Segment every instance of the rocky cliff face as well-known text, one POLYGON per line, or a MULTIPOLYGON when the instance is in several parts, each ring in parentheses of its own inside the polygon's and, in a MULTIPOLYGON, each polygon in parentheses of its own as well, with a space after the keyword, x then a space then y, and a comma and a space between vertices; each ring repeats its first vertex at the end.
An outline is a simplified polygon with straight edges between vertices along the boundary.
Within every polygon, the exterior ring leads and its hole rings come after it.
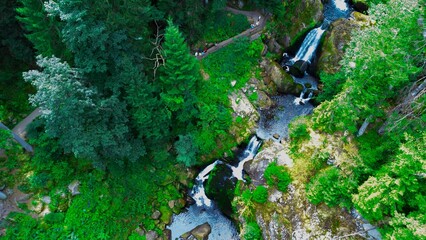
POLYGON ((268 202, 263 204, 252 202, 243 204, 242 196, 237 196, 234 200, 243 232, 248 219, 240 216, 247 216, 247 208, 252 208, 253 215, 262 232, 263 239, 330 239, 348 235, 353 239, 365 239, 359 235, 363 234, 363 224, 360 220, 353 217, 349 211, 338 207, 330 208, 323 204, 313 205, 307 199, 305 193, 305 183, 311 177, 305 168, 309 161, 309 156, 319 151, 326 151, 330 153, 330 164, 338 165, 343 168, 352 162, 353 157, 358 153, 350 138, 346 144, 339 140, 342 136, 323 135, 310 131, 310 139, 303 143, 300 156, 292 160, 289 153, 289 143, 284 141, 280 143, 271 141, 266 142, 253 161, 248 163, 245 168, 251 179, 250 185, 245 185, 242 189, 255 189, 256 186, 263 185, 268 187, 268 202), (287 166, 293 179, 286 192, 281 192, 265 183, 264 172, 267 166, 272 162, 287 166))
POLYGON ((325 37, 318 62, 318 71, 322 71, 329 74, 334 74, 339 70, 340 66, 339 62, 343 57, 345 48, 349 43, 351 39, 351 32, 357 29, 370 25, 374 24, 369 18, 368 16, 358 12, 353 12, 349 19, 340 19, 332 23, 325 37))

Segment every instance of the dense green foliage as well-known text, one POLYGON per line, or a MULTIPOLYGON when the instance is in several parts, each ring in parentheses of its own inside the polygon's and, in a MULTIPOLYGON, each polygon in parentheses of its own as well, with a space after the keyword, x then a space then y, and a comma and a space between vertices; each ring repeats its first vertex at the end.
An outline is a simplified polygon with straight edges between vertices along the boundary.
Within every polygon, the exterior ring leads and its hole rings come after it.
MULTIPOLYGON (((424 91, 415 91, 424 81, 424 66, 426 39, 421 35, 422 28, 417 20, 425 16, 424 10, 420 7, 425 2, 413 0, 397 1, 390 0, 383 4, 374 5, 377 1, 367 1, 371 6, 369 13, 376 24, 352 33, 351 43, 346 50, 341 69, 336 75, 321 75, 325 89, 318 99, 324 101, 315 111, 310 123, 324 134, 329 133, 344 132, 343 142, 347 141, 347 137, 355 133, 365 119, 371 124, 366 133, 352 141, 356 144, 357 149, 352 152, 351 158, 332 166, 325 167, 323 159, 316 163, 308 163, 324 169, 313 168, 314 177, 309 179, 307 186, 307 197, 314 204, 324 203, 330 206, 339 205, 349 208, 354 207, 365 218, 378 225, 384 239, 424 239, 425 214, 426 184, 424 174, 426 169, 425 140, 426 133, 424 129, 426 116, 424 111, 426 102, 424 91)), ((296 145, 292 148, 296 155, 300 148, 298 140, 299 136, 295 135, 296 145)), ((316 159, 315 152, 311 157, 310 162, 316 159)))
POLYGON ((182 209, 182 193, 189 183, 184 166, 191 166, 221 155, 236 145, 234 137, 229 132, 232 122, 228 94, 243 87, 250 77, 262 49, 262 42, 244 39, 204 59, 201 66, 211 79, 203 79, 200 69, 200 61, 193 57, 187 44, 198 46, 206 41, 219 41, 237 34, 249 27, 246 16, 229 14, 224 9, 227 1, 219 0, 208 1, 188 0, 178 2, 167 0, 156 1, 140 0, 107 2, 64 0, 54 1, 8 0, 2 6, 0 51, 5 58, 1 60, 0 77, 1 95, 0 117, 3 122, 12 126, 31 110, 29 103, 42 109, 42 115, 33 125, 29 133, 32 145, 38 150, 32 157, 21 154, 22 150, 10 139, 10 134, 2 131, 1 148, 6 149, 10 158, 2 159, 1 182, 11 186, 18 184, 21 191, 35 194, 30 205, 19 204, 27 213, 9 215, 7 222, 6 239, 57 239, 68 238, 109 239, 142 238, 134 230, 139 226, 145 231, 154 230, 160 233, 172 215, 182 209), (27 215, 39 204, 42 196, 51 196, 51 204, 42 204, 52 212, 35 220, 27 215), (227 82, 218 72, 216 61, 233 60, 232 67, 226 66, 227 82), (77 179, 80 183, 80 195, 70 196, 66 187, 77 179), (155 209, 161 212, 161 218, 155 221, 150 216, 155 209), (232 89, 229 82, 234 79, 239 82, 232 89), (168 203, 172 200, 176 201, 172 209, 168 203), (211 32, 218 26, 222 32, 211 32), (38 55, 35 62, 33 51, 38 55), (239 63, 245 68, 242 72, 239 63))
POLYGON ((248 240, 258 240, 262 239, 262 233, 260 228, 256 222, 254 220, 253 222, 249 222, 246 227, 246 230, 243 236, 243 239, 248 240))
POLYGON ((275 162, 273 162, 269 164, 265 170, 264 175, 266 181, 269 186, 272 186, 283 192, 287 192, 287 188, 289 184, 290 184, 292 180, 289 173, 288 172, 287 168, 284 166, 280 166, 275 162))
POLYGON ((250 24, 248 21, 246 16, 239 14, 236 15, 225 11, 217 11, 214 17, 209 24, 205 24, 208 26, 205 31, 203 39, 207 42, 216 43, 220 42, 237 35, 245 30, 250 29, 250 24))
POLYGON ((29 84, 25 83, 22 79, 22 71, 26 71, 33 60, 33 51, 31 47, 31 43, 26 39, 22 27, 16 19, 16 13, 14 9, 18 6, 15 0, 3 0, 0 7, 1 16, 0 19, 0 56, 1 54, 0 63, 0 120, 7 126, 11 127, 19 121, 23 116, 31 111, 31 107, 28 101, 28 93, 31 93, 33 90, 29 84))
MULTIPOLYGON (((370 13, 372 17, 376 22, 375 26, 360 30, 353 34, 350 45, 342 61, 341 73, 338 74, 345 82, 340 93, 335 96, 332 100, 323 102, 316 110, 314 116, 314 127, 326 131, 341 131, 348 130, 352 133, 356 131, 358 124, 368 118, 370 122, 378 118, 383 117, 390 100, 397 96, 398 91, 415 78, 422 70, 418 66, 423 60, 421 56, 421 43, 425 41, 416 22, 421 13, 417 1, 409 0, 405 1, 391 1, 385 5, 377 5, 371 8, 370 13), (407 9, 401 12, 402 7, 407 9)), ((333 78, 324 80, 327 82, 336 82, 333 78)))
MULTIPOLYGON (((25 161, 18 162, 32 171, 30 176, 20 185, 20 189, 37 193, 35 200, 46 195, 51 196, 51 203, 47 205, 52 212, 43 218, 35 219, 28 215, 22 214, 11 214, 8 219, 9 226, 5 239, 30 239, 34 238, 51 239, 62 239, 68 237, 98 239, 124 238, 130 234, 140 223, 147 229, 160 231, 151 217, 154 208, 164 209, 163 216, 170 215, 175 209, 168 208, 168 202, 182 197, 177 187, 170 183, 177 181, 177 168, 181 171, 180 167, 171 164, 171 155, 165 156, 167 158, 155 160, 151 163, 130 163, 123 167, 113 167, 114 171, 107 172, 93 167, 90 161, 72 158, 63 158, 61 150, 58 143, 41 134, 33 144, 37 142, 37 151, 29 163, 25 161), (82 194, 75 196, 71 200, 66 186, 77 178, 81 183, 79 190, 82 194), (105 224, 110 222, 115 224, 105 224)), ((177 204, 176 208, 183 207, 177 204)))
POLYGON ((254 202, 261 203, 266 203, 268 199, 268 192, 267 188, 261 185, 261 186, 256 187, 256 188, 253 192, 253 198, 252 198, 254 202))

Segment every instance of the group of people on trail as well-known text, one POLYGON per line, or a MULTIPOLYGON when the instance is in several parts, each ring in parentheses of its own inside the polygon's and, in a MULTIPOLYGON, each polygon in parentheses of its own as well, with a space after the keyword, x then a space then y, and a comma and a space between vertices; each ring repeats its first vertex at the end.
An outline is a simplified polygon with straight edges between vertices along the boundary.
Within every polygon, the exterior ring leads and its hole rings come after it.
POLYGON ((261 16, 259 16, 257 21, 256 22, 256 23, 251 24, 251 28, 253 28, 257 26, 259 26, 260 22, 261 16))
POLYGON ((199 50, 195 52, 195 56, 204 56, 202 55, 206 54, 207 50, 208 50, 207 45, 204 49, 203 51, 201 48, 197 49, 199 50))

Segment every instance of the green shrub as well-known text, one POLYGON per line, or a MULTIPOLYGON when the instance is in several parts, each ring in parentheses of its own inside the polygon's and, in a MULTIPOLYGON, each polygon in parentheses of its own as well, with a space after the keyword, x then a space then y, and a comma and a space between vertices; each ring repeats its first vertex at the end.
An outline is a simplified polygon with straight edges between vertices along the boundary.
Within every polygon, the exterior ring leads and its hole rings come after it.
POLYGON ((291 122, 289 128, 289 135, 291 140, 293 141, 297 141, 297 142, 310 139, 310 136, 308 131, 306 122, 300 120, 300 118, 298 118, 298 119, 291 122))
POLYGON ((252 221, 247 224, 245 233, 243 237, 244 240, 261 240, 262 238, 261 230, 257 223, 254 221, 252 221))
POLYGON ((57 223, 62 223, 64 219, 64 214, 62 213, 50 213, 44 216, 44 220, 48 223, 52 223, 50 224, 57 223))
POLYGON ((288 185, 291 183, 292 179, 285 166, 278 166, 276 162, 273 162, 269 164, 265 170, 264 175, 265 179, 269 186, 272 186, 283 192, 286 192, 287 190, 288 185))
POLYGON ((204 35, 204 40, 207 42, 217 43, 237 35, 245 30, 250 28, 250 24, 248 21, 246 16, 241 14, 234 14, 224 11, 218 11, 215 16, 207 25, 207 29, 204 35))
POLYGON ((268 197, 268 191, 266 187, 262 186, 258 186, 253 192, 253 201, 254 201, 258 203, 265 203, 267 201, 268 197))
POLYGON ((338 168, 333 167, 328 167, 315 176, 307 185, 306 189, 307 197, 311 203, 316 204, 323 202, 329 206, 334 206, 339 204, 345 207, 350 207, 352 204, 351 198, 351 194, 357 186, 356 182, 349 177, 344 177, 340 176, 338 168))

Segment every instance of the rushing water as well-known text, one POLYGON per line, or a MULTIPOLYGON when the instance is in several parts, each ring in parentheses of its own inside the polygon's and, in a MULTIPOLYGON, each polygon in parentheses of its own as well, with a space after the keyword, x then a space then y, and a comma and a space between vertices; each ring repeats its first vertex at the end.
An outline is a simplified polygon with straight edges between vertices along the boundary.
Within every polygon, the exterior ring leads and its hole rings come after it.
MULTIPOLYGON (((210 172, 219 164, 224 164, 232 170, 232 178, 243 181, 243 167, 246 162, 252 160, 256 154, 261 144, 261 140, 256 136, 253 136, 243 153, 239 157, 237 166, 230 165, 218 160, 204 168, 195 179, 195 183, 190 195, 196 202, 182 213, 173 216, 172 222, 168 228, 172 233, 172 239, 175 239, 199 225, 208 222, 212 229, 209 239, 217 240, 226 239, 239 239, 236 229, 232 222, 221 213, 214 202, 207 197, 204 186, 204 183, 209 177, 210 172)), ((289 96, 277 96, 272 98, 280 106, 272 109, 261 112, 261 117, 257 131, 257 135, 262 139, 274 139, 278 141, 282 138, 288 136, 288 123, 295 117, 311 113, 313 106, 308 102, 317 88, 317 84, 314 78, 305 73, 305 76, 298 78, 294 77, 295 81, 303 86, 303 91, 299 97, 289 96), (276 134, 280 136, 272 138, 276 134)), ((309 32, 302 44, 295 57, 286 59, 281 65, 288 67, 300 60, 309 64, 311 63, 322 37, 330 22, 342 17, 348 17, 350 10, 345 0, 331 0, 324 8, 325 21, 322 26, 314 29, 309 32)))
POLYGON ((310 63, 311 60, 320 42, 320 40, 322 36, 325 31, 326 30, 324 26, 320 26, 322 27, 315 28, 308 33, 296 55, 293 59, 290 60, 291 63, 295 63, 296 61, 301 60, 310 63))
POLYGON ((340 18, 345 18, 349 17, 351 10, 348 4, 345 0, 330 0, 324 7, 324 21, 321 26, 313 29, 308 33, 296 54, 293 58, 289 57, 287 53, 284 54, 281 64, 287 72, 297 73, 298 76, 293 76, 296 83, 302 84, 303 90, 298 98, 295 99, 294 104, 298 105, 307 103, 311 98, 317 89, 317 85, 316 80, 312 81, 313 78, 307 73, 305 71, 308 65, 312 62, 323 35, 327 29, 330 23, 340 18), (291 69, 297 69, 297 71, 291 71, 291 69))
POLYGON ((261 110, 261 116, 256 133, 261 139, 272 139, 279 142, 282 138, 287 138, 288 134, 288 125, 291 121, 293 119, 299 116, 306 115, 311 113, 313 109, 313 105, 309 103, 302 105, 295 105, 294 102, 297 98, 289 94, 282 96, 275 96, 271 99, 276 102, 278 107, 272 108, 268 110, 261 110), (277 133, 279 136, 277 139, 272 136, 277 133))
MULTIPOLYGON (((168 229, 170 229, 172 233, 172 239, 175 239, 199 225, 208 222, 212 229, 209 239, 238 239, 238 233, 233 223, 221 213, 213 201, 208 198, 205 192, 204 183, 209 177, 210 172, 219 164, 225 164, 221 160, 217 160, 203 169, 196 178, 194 186, 189 195, 195 200, 195 204, 191 206, 184 212, 173 216, 172 222, 168 229)), ((239 160, 237 166, 226 164, 232 170, 232 177, 244 181, 243 176, 243 169, 244 163, 254 158, 262 142, 254 135, 245 149, 238 158, 239 160)))

